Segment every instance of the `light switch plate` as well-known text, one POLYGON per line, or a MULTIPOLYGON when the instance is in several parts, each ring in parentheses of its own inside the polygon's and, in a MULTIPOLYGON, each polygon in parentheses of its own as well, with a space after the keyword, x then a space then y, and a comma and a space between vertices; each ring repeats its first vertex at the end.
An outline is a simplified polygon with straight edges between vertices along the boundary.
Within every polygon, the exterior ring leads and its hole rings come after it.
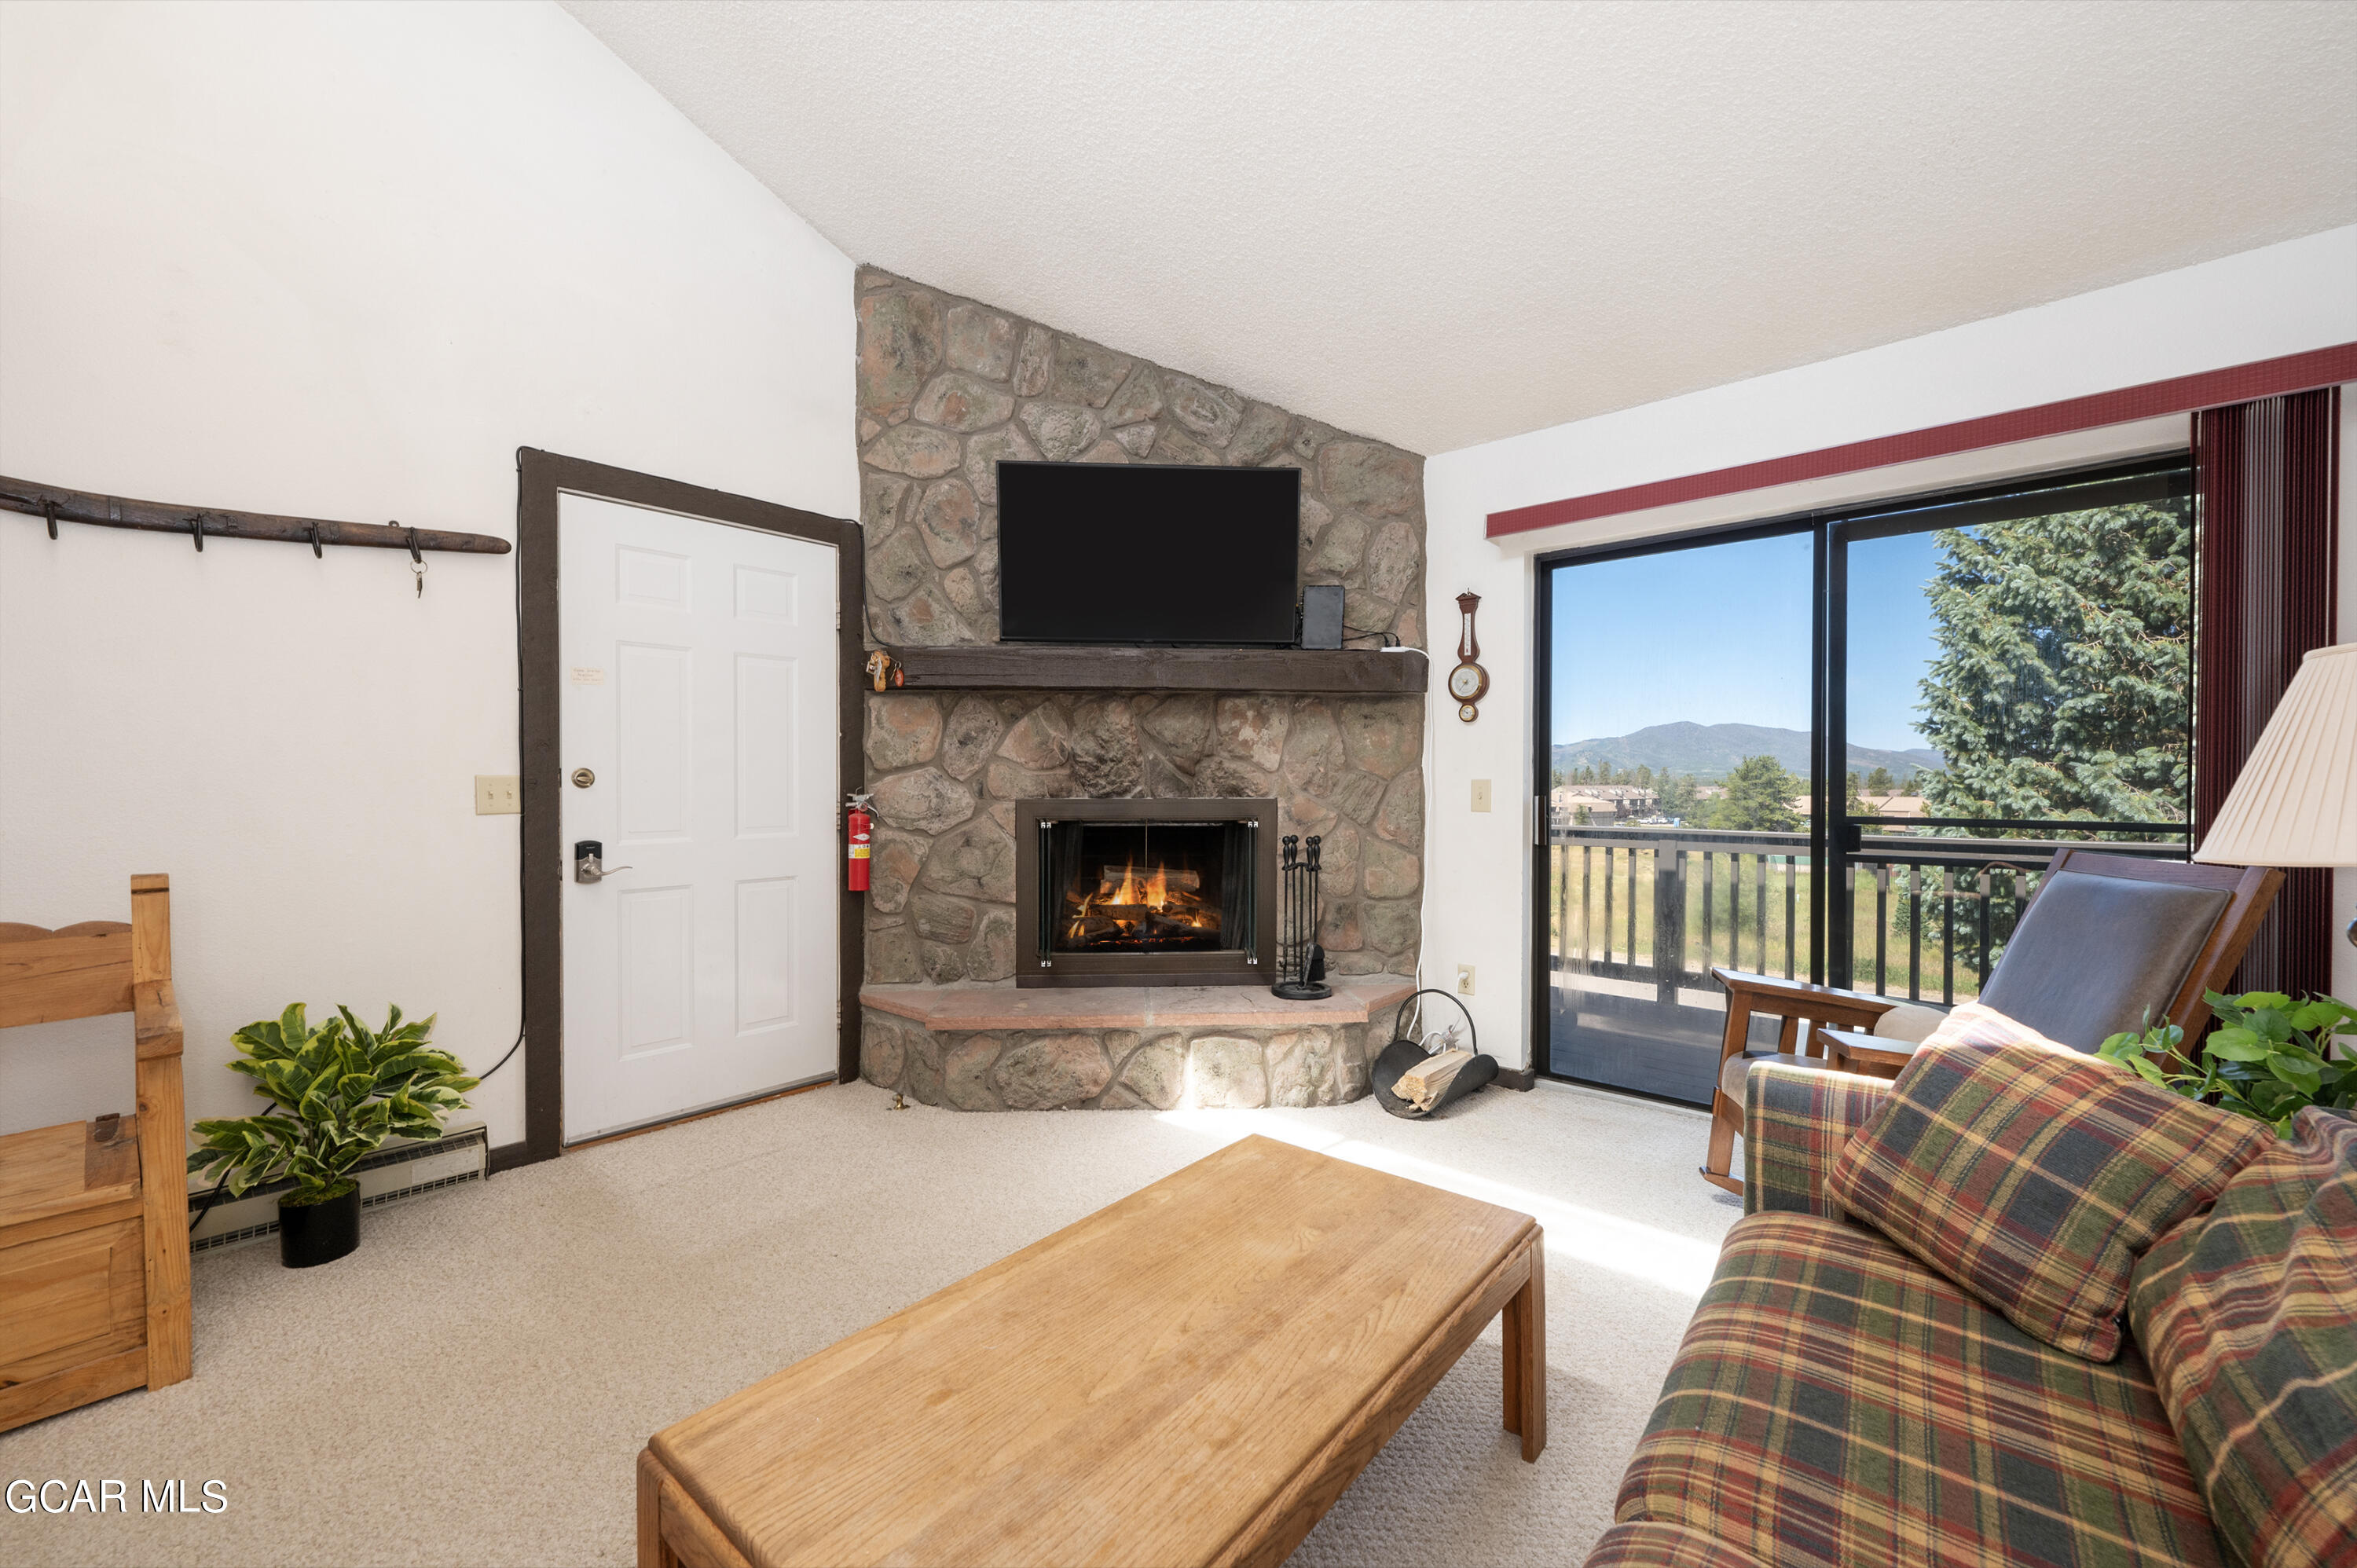
POLYGON ((1475 967, 1469 964, 1457 965, 1457 992, 1458 995, 1470 996, 1475 994, 1475 967))
POLYGON ((1488 779, 1476 779, 1471 781, 1471 811, 1478 812, 1490 812, 1492 809, 1492 781, 1488 779))
POLYGON ((474 779, 476 814, 515 814, 521 811, 520 779, 518 776, 477 775, 474 779))

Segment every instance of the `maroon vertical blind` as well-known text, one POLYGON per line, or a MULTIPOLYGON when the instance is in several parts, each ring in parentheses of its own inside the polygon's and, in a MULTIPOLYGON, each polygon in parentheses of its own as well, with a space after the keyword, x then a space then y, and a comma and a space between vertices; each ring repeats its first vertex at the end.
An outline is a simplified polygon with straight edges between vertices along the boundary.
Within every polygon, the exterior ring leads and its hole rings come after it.
MULTIPOLYGON (((2338 388, 2327 388, 2202 411, 2195 418, 2195 455, 2200 506, 2195 669, 2193 805, 2196 836, 2206 834, 2306 651, 2331 643, 2335 619, 2338 388)), ((2288 871, 2280 896, 2237 972, 2235 988, 2321 993, 2329 990, 2332 872, 2321 868, 2288 871)))

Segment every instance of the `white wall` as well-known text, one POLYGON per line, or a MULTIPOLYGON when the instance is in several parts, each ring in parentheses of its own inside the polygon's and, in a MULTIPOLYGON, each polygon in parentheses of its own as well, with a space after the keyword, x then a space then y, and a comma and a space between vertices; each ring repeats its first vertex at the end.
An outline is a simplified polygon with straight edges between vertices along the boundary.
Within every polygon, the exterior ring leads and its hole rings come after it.
MULTIPOLYGON (((2184 439, 2184 421, 2149 422, 1741 497, 1488 541, 1485 518, 1493 511, 1710 470, 2357 340, 2357 227, 2350 227, 1805 367, 1428 458, 1428 607, 1436 663, 1447 666, 1456 595, 1469 588, 1484 596, 1480 630, 1492 687, 1479 721, 1468 726, 1437 705, 1427 758, 1433 804, 1428 822, 1424 967, 1447 983, 1459 962, 1480 963, 1476 1012, 1483 1038, 1509 1066, 1530 1061, 1529 791, 1534 766, 1531 682, 1534 551, 1651 535, 2147 450, 2184 439), (1468 809, 1471 780, 1493 779, 1501 809, 1485 817, 1468 809)), ((2357 555, 2357 516, 2350 499, 2357 448, 2343 445, 2343 573, 2357 555)), ((2342 638, 2357 637, 2357 593, 2342 592, 2342 638)), ((2357 988, 2357 964, 2343 951, 2336 982, 2357 988)), ((2357 877, 2342 875, 2343 895, 2357 895, 2357 877)))
MULTIPOLYGON (((844 517, 856 516, 852 265, 554 5, 52 5, 0 6, 0 471, 49 484, 167 501, 514 534, 514 449, 525 444, 844 517)), ((0 918, 45 924, 126 916, 131 873, 170 873, 191 1114, 249 1111, 244 1080, 223 1070, 231 1029, 293 1001, 439 1012, 438 1038, 480 1069, 504 1052, 519 1027, 517 818, 472 815, 471 775, 517 769, 513 557, 432 556, 423 598, 398 553, 210 542, 66 526, 52 544, 38 522, 0 513, 0 918)), ((0 1036, 0 1133, 130 1106, 127 1021, 105 1020, 0 1036)), ((522 1055, 478 1096, 496 1144, 522 1137, 522 1055)))

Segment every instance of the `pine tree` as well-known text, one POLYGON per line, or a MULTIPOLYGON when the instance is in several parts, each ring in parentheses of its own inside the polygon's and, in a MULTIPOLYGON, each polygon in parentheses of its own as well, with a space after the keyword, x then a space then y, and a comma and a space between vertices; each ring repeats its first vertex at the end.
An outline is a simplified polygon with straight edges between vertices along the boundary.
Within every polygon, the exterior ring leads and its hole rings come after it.
POLYGON ((1727 776, 1727 791, 1713 814, 1713 827, 1756 831, 1793 831, 1802 825, 1790 802, 1807 787, 1804 781, 1792 775, 1771 756, 1747 757, 1727 776))
POLYGON ((1918 778, 1931 815, 2184 821, 2189 782, 2190 506, 2178 503, 2129 505, 1992 523, 1939 533, 1940 563, 1927 592, 1939 652, 1921 687, 1921 734, 1946 757, 1945 768, 1918 778))
POLYGON ((1877 765, 1867 777, 1864 785, 1864 791, 1869 795, 1888 796, 1895 792, 1896 787, 1893 777, 1887 767, 1877 765))

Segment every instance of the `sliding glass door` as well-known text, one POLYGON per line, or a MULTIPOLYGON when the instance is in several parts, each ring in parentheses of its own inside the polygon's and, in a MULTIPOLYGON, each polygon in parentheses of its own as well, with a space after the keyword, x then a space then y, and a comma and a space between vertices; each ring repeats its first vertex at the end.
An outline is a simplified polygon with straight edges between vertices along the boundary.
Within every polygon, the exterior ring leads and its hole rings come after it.
POLYGON ((1725 1023, 1724 993, 1709 973, 1715 963, 1808 977, 1813 970, 1809 912, 1813 892, 1810 784, 1815 725, 1813 659, 1816 541, 1807 526, 1790 527, 1680 547, 1589 554, 1542 564, 1542 755, 1544 759, 1538 1000, 1544 1069, 1559 1076, 1698 1103, 1707 1102, 1725 1023))
POLYGON ((1543 1071, 1706 1105, 1718 1062, 1725 1006, 1714 966, 1821 982, 1945 1007, 1976 995, 2058 845, 2100 841, 2108 852, 2181 859, 2186 853, 2190 755, 2191 507, 2189 465, 2178 457, 1827 514, 1664 545, 1562 554, 1539 563, 1539 779, 1544 797, 1535 883, 1535 1017, 1543 1071))
POLYGON ((1976 996, 2056 847, 2099 841, 2106 853, 2182 860, 2190 823, 2192 528, 2190 467, 2181 456, 2081 478, 1854 514, 1829 521, 1829 732, 1847 761, 1839 792, 1829 792, 1831 886, 1829 983, 1945 1007, 1976 996))

